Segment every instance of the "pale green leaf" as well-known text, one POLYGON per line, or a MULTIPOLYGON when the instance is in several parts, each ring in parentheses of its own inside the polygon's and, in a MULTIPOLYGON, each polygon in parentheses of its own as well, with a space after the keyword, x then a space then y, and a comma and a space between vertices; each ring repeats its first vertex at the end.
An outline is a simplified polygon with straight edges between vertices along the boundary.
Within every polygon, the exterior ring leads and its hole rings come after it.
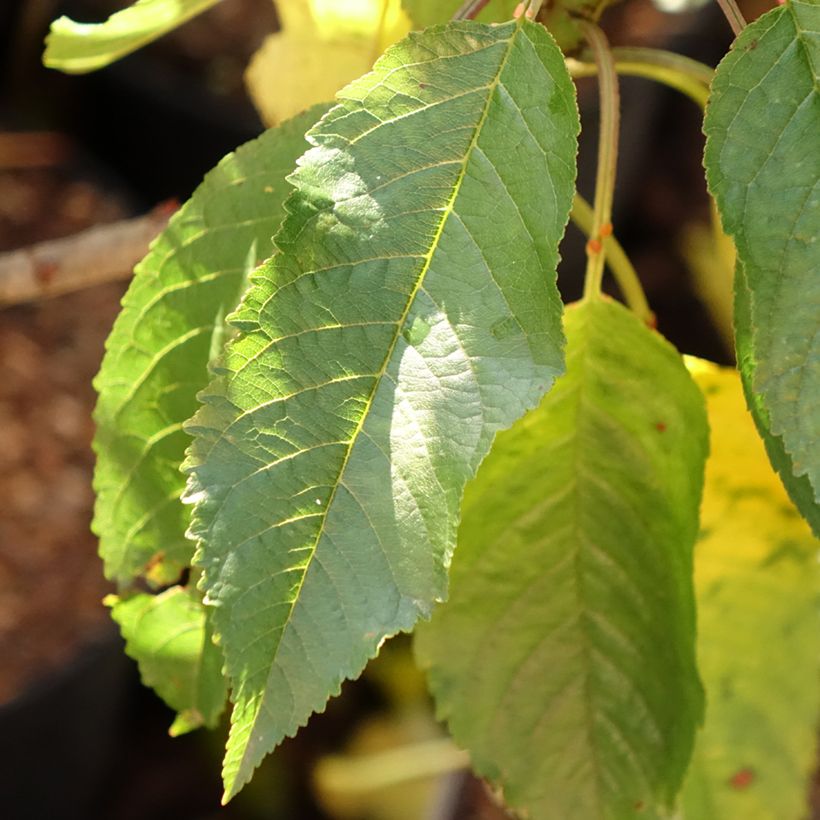
POLYGON ((476 771, 502 787, 506 803, 535 819, 616 820, 661 817, 680 788, 704 704, 695 665, 695 622, 692 580, 692 547, 696 536, 708 432, 703 399, 673 347, 619 304, 598 300, 571 307, 566 311, 567 371, 541 405, 499 438, 466 494, 448 601, 416 633, 416 652, 427 673, 440 718, 446 719, 455 740, 469 751, 476 771))
POLYGON ((276 241, 281 252, 253 275, 253 285, 232 321, 244 333, 227 348, 224 376, 210 388, 192 425, 191 498, 198 502, 191 530, 202 542, 197 556, 233 685, 234 713, 224 772, 227 797, 243 786, 264 754, 321 708, 345 678, 357 675, 386 636, 408 628, 444 594, 463 486, 487 452, 495 434, 536 403, 563 367, 560 300, 555 285, 557 244, 565 228, 573 192, 578 121, 573 87, 559 51, 543 26, 522 20, 499 27, 463 22, 411 35, 379 59, 373 72, 340 93, 341 102, 308 135, 314 147, 300 161, 286 219, 276 241))
POLYGON ((789 0, 746 27, 716 71, 704 125, 707 138, 705 161, 710 190, 716 198, 725 230, 734 238, 748 289, 748 351, 755 361, 751 387, 760 397, 772 436, 780 439, 795 476, 807 476, 816 501, 820 501, 820 332, 820 185, 820 4, 789 0))
MULTIPOLYGON (((402 5, 415 26, 421 28, 449 21, 462 5, 464 0, 402 0, 402 5)), ((511 20, 516 9, 519 4, 519 0, 493 0, 475 17, 478 21, 488 23, 497 23, 511 20)))
POLYGON ((219 650, 213 643, 206 613, 197 593, 180 587, 173 587, 157 595, 140 593, 123 599, 112 596, 107 600, 112 609, 112 616, 119 625, 126 642, 126 653, 138 663, 143 684, 154 688, 167 705, 179 713, 170 731, 172 735, 178 735, 204 725, 210 727, 215 726, 227 700, 227 684, 221 672, 222 660, 219 650))
POLYGON ((738 262, 736 266, 735 279, 734 318, 736 355, 747 403, 772 465, 777 471, 784 486, 794 503, 811 526, 815 534, 820 536, 820 505, 816 502, 813 489, 807 476, 794 476, 791 458, 786 453, 781 437, 771 435, 769 415, 759 394, 755 393, 753 386, 756 367, 755 351, 752 342, 749 292, 743 267, 738 262))
POLYGON ((46 49, 43 59, 44 65, 70 73, 86 73, 106 66, 163 35, 212 6, 220 0, 138 0, 133 5, 111 15, 105 22, 97 24, 78 23, 64 15, 53 22, 46 40, 46 49))
POLYGON ((192 556, 193 544, 184 537, 190 511, 178 501, 186 482, 179 468, 190 439, 181 426, 197 409, 195 394, 210 380, 207 367, 222 328, 222 317, 236 306, 249 268, 272 254, 272 239, 283 217, 283 202, 291 189, 284 179, 306 147, 304 133, 326 108, 315 109, 265 134, 225 158, 207 177, 191 198, 174 217, 139 265, 107 344, 107 352, 95 384, 100 395, 95 413, 97 466, 94 481, 97 494, 94 528, 99 537, 107 576, 123 583, 144 572, 160 583, 175 581, 192 556))
POLYGON ((798 820, 806 816, 809 780, 815 761, 817 719, 820 714, 820 575, 817 541, 794 510, 769 464, 746 410, 738 373, 696 361, 693 371, 706 395, 712 436, 712 452, 708 463, 701 515, 701 534, 695 553, 698 612, 698 660, 707 695, 706 723, 699 734, 682 796, 686 820, 798 820))

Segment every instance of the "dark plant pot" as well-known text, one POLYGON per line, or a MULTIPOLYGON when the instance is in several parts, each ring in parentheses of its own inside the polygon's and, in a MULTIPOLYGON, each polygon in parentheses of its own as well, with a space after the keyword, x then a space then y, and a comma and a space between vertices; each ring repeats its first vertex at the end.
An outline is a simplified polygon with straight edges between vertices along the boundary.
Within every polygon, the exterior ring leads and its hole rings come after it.
POLYGON ((121 641, 113 629, 106 629, 77 654, 72 661, 32 686, 16 699, 0 707, 0 794, 2 798, 2 816, 11 820, 86 820, 94 816, 92 806, 102 790, 124 712, 130 663, 124 654, 121 641))

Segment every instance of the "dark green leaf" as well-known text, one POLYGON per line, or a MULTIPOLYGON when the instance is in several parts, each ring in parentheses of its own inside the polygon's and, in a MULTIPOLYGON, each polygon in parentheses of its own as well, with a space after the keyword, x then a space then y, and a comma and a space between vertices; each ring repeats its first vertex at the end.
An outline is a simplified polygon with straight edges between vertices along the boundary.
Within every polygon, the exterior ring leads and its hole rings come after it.
POLYGON ((417 632, 417 654, 428 675, 440 718, 446 719, 456 741, 470 752, 475 770, 502 786, 506 802, 533 817, 572 820, 614 820, 655 817, 671 804, 682 781, 704 704, 695 665, 692 560, 708 435, 703 399, 673 347, 618 304, 595 300, 566 310, 567 371, 538 408, 501 436, 466 494, 449 598, 417 632))
POLYGON ((94 416, 97 424, 95 488, 97 492, 94 526, 108 577, 124 583, 146 571, 159 583, 174 581, 189 562, 194 546, 184 536, 190 513, 179 501, 185 482, 179 468, 190 439, 181 426, 197 409, 195 394, 210 380, 207 366, 222 332, 222 318, 238 303, 248 270, 273 252, 272 237, 282 220, 284 200, 291 187, 284 180, 305 148, 304 132, 326 108, 314 109, 265 134, 224 159, 174 217, 137 270, 107 344, 107 352, 95 384, 100 396, 94 416))
POLYGON ((573 87, 559 51, 543 26, 523 21, 500 26, 460 23, 411 35, 380 58, 374 72, 344 89, 338 104, 308 136, 315 147, 301 159, 283 228, 275 239, 281 252, 253 276, 253 285, 232 321, 244 333, 227 348, 224 376, 208 389, 193 425, 191 498, 198 502, 191 530, 202 541, 197 558, 233 685, 234 714, 224 773, 228 798, 239 789, 265 754, 322 707, 346 677, 357 676, 386 636, 408 628, 444 594, 463 488, 488 450, 495 434, 537 402, 563 367, 560 299, 555 284, 558 242, 565 228, 573 192, 578 121, 573 87))
POLYGON ((791 460, 791 472, 797 477, 806 476, 813 489, 814 501, 820 501, 820 332, 820 277, 818 273, 820 222, 820 77, 820 4, 787 0, 786 4, 762 16, 744 30, 716 71, 704 126, 707 137, 705 160, 710 190, 716 198, 725 230, 734 238, 745 275, 747 315, 736 319, 746 336, 747 361, 754 361, 753 373, 744 373, 758 399, 755 414, 782 444, 779 470, 784 471, 783 459, 791 460))
POLYGON ((771 434, 769 416, 761 396, 754 391, 753 387, 756 368, 755 354, 752 342, 749 292, 742 265, 737 263, 735 277, 735 340, 737 361, 748 406, 758 431, 763 441, 770 460, 794 503, 811 526, 815 534, 820 536, 820 506, 815 500, 814 492, 807 476, 795 477, 791 460, 785 450, 782 438, 771 434))

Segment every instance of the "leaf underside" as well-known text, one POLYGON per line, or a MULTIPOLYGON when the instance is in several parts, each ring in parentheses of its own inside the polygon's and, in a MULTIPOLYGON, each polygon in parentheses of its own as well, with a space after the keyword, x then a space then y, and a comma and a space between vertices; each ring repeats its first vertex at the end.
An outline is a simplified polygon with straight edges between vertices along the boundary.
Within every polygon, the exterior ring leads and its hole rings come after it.
POLYGON ((46 40, 46 49, 43 59, 44 65, 70 73, 85 73, 104 67, 172 30, 215 4, 220 0, 138 0, 133 5, 111 15, 105 22, 97 24, 83 24, 64 16, 53 22, 46 40))
POLYGON ((314 147, 300 161, 274 259, 254 274, 246 299, 230 321, 242 333, 227 349, 223 375, 203 394, 203 406, 188 429, 197 435, 189 458, 191 500, 197 501, 191 531, 200 541, 197 558, 232 682, 233 723, 223 772, 228 799, 245 783, 263 756, 337 692, 343 679, 358 675, 385 637, 408 628, 444 594, 462 490, 489 448, 495 434, 536 403, 563 367, 560 300, 555 285, 557 246, 567 220, 573 190, 578 120, 573 88, 559 51, 542 26, 521 21, 494 27, 464 22, 411 35, 380 58, 373 72, 340 92, 340 102, 308 135, 314 147))
POLYGON ((590 820, 662 816, 680 787, 704 704, 695 666, 692 559, 708 434, 702 397, 673 348, 617 303, 594 300, 566 311, 567 371, 538 408, 502 435, 466 493, 448 600, 416 631, 416 651, 427 673, 440 718, 446 719, 457 742, 469 751, 476 771, 502 786, 506 802, 533 817, 590 820))
POLYGON ((810 525, 815 535, 820 536, 820 507, 815 500, 813 489, 806 475, 796 477, 793 472, 791 460, 785 450, 782 438, 771 434, 769 416, 761 397, 753 388, 756 363, 752 339, 748 286, 742 265, 737 262, 735 276, 734 318, 736 357, 747 405, 764 444, 770 461, 795 505, 810 525))
POLYGON ((712 436, 712 451, 707 467, 701 518, 701 535, 695 551, 696 582, 698 609, 698 660, 707 695, 706 723, 699 733, 682 800, 686 820, 710 818, 742 818, 746 820, 797 820, 805 815, 810 775, 815 762, 816 728, 820 705, 820 571, 818 567, 818 543, 794 510, 767 461, 746 409, 737 371, 699 363, 694 376, 706 395, 712 436))
POLYGON ((125 599, 114 598, 111 602, 113 618, 119 625, 126 642, 126 653, 138 662, 143 684, 154 688, 167 704, 179 713, 170 731, 172 735, 179 735, 204 725, 210 727, 215 726, 227 700, 227 684, 221 673, 222 660, 220 651, 213 643, 204 608, 197 593, 177 586, 156 595, 140 593, 125 599))
POLYGON ((815 502, 820 501, 820 323, 820 284, 817 240, 820 233, 820 79, 820 4, 790 0, 745 28, 716 72, 704 126, 707 137, 705 161, 710 190, 717 200, 725 231, 734 237, 747 288, 748 355, 741 364, 754 362, 754 373, 744 373, 761 402, 757 417, 765 410, 771 435, 782 441, 783 455, 791 461, 791 473, 809 478, 815 502))
POLYGON ((144 573, 159 584, 174 582, 191 560, 194 545, 184 535, 191 515, 179 500, 186 482, 179 468, 190 439, 181 426, 197 409, 196 395, 209 381, 208 363, 221 334, 224 316, 236 306, 249 270, 273 252, 272 238, 284 216, 283 203, 291 189, 284 179, 307 146, 303 134, 328 108, 319 106, 267 133, 227 156, 206 178, 153 244, 148 256, 138 265, 119 316, 106 344, 106 355, 95 383, 99 396, 95 414, 97 429, 94 445, 97 456, 94 484, 97 495, 94 524, 107 577, 124 584, 144 573))

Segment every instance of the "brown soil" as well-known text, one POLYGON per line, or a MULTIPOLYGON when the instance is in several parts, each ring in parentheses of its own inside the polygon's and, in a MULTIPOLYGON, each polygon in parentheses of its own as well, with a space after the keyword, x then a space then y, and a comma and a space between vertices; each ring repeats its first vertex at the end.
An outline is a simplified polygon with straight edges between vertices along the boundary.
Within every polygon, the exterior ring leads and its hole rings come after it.
MULTIPOLYGON (((91 452, 93 393, 91 382, 101 359, 104 341, 117 310, 123 286, 119 284, 0 311, 0 555, 0 702, 5 702, 70 657, 102 629, 108 618, 100 600, 107 590, 96 553, 96 541, 89 529, 93 499, 91 481, 93 461, 91 452)), ((0 251, 59 236, 124 215, 122 206, 86 183, 76 181, 57 171, 0 172, 0 251)))

